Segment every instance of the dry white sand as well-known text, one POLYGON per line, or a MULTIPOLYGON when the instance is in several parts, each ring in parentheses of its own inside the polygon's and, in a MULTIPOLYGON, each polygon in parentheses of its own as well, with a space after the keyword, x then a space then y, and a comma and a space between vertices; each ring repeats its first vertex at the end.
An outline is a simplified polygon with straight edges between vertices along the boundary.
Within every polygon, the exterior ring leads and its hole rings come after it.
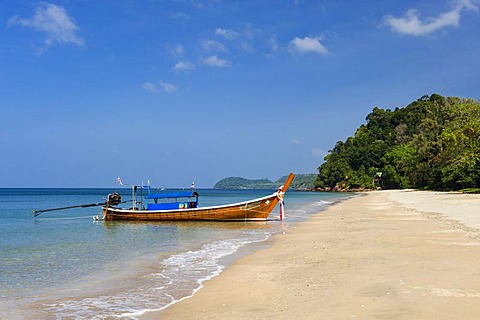
POLYGON ((480 195, 466 195, 451 193, 407 191, 376 191, 337 204, 290 229, 284 234, 276 236, 271 247, 241 258, 217 277, 205 283, 204 287, 191 298, 178 303, 164 311, 145 314, 141 319, 480 319, 480 195))

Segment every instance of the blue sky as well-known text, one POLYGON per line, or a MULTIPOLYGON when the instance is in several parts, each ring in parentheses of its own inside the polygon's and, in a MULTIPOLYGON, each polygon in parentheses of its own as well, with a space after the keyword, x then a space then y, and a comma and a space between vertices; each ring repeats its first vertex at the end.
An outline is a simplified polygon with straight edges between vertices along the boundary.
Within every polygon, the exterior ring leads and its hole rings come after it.
POLYGON ((290 172, 314 173, 336 141, 351 137, 373 107, 389 108, 402 107, 428 93, 480 99, 480 5, 478 0, 386 1, 278 1, 166 0, 162 1, 106 0, 23 1, 3 0, 0 4, 0 101, 0 187, 114 187, 118 176, 126 183, 150 182, 158 187, 189 187, 193 180, 199 188, 211 186, 225 176, 275 179, 290 172))

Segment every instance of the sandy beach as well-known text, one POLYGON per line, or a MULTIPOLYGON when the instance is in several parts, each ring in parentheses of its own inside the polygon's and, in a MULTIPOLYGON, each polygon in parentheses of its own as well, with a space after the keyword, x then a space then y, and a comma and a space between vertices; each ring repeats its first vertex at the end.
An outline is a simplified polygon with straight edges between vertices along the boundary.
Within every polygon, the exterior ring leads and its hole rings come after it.
POLYGON ((186 299, 162 311, 144 314, 140 319, 479 319, 480 312, 480 195, 415 191, 404 190, 371 192, 330 207, 272 239, 270 246, 239 259, 218 276, 207 282, 192 298, 186 299))

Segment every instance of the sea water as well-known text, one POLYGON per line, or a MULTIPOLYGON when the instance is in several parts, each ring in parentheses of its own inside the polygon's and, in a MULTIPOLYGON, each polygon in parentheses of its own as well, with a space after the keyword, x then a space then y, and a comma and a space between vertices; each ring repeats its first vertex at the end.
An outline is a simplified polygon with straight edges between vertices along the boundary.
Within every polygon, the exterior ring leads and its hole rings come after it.
MULTIPOLYGON (((243 247, 257 243, 265 243, 272 235, 284 232, 296 222, 304 220, 311 214, 322 210, 327 206, 353 195, 335 193, 287 192, 285 198, 286 218, 281 222, 276 219, 279 215, 278 206, 265 222, 139 222, 93 221, 92 216, 101 215, 101 207, 78 208, 61 211, 50 211, 33 218, 32 210, 102 202, 111 189, 23 189, 0 189, 0 319, 134 319, 145 311, 163 309, 174 303, 191 296, 202 287, 203 282, 221 273, 228 258, 233 256, 243 247)), ((200 189, 199 207, 239 202, 271 194, 276 190, 226 190, 200 189)), ((130 190, 122 188, 121 193, 124 200, 129 199, 130 190)))

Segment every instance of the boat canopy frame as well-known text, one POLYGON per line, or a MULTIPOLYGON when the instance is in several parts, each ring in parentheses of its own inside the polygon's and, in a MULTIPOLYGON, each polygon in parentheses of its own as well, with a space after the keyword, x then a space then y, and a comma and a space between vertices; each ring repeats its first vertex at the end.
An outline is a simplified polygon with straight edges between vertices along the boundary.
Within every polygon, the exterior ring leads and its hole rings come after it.
POLYGON ((181 209, 198 208, 198 200, 199 194, 194 190, 188 192, 156 193, 152 193, 152 188, 149 186, 132 186, 132 199, 133 205, 132 210, 168 210, 181 209), (137 192, 140 191, 140 201, 137 201, 137 192), (146 189, 147 193, 145 196, 142 191, 146 189))

